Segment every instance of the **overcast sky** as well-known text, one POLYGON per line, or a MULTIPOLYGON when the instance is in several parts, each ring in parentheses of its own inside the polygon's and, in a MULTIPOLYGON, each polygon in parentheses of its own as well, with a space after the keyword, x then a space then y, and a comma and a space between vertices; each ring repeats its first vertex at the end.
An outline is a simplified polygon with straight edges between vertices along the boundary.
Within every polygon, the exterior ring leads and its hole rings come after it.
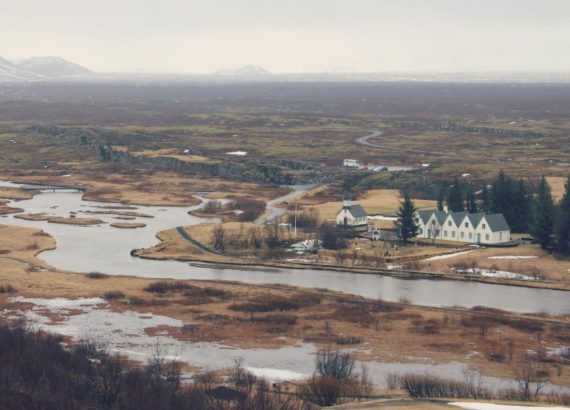
POLYGON ((197 73, 250 64, 260 65, 273 72, 368 71, 570 71, 570 0, 202 0, 0 0, 0 56, 16 59, 32 56, 58 55, 98 71, 129 71, 197 73))

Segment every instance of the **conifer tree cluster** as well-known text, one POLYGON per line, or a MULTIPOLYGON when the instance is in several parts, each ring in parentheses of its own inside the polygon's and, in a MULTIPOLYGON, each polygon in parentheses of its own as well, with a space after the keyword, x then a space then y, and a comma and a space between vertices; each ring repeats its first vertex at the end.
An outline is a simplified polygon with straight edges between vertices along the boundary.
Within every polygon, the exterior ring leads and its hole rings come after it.
POLYGON ((566 254, 570 254, 570 175, 565 185, 565 193, 559 204, 555 204, 551 191, 546 179, 542 177, 535 188, 523 180, 514 180, 501 170, 490 186, 485 185, 477 192, 472 184, 463 183, 456 177, 453 182, 447 189, 443 188, 438 194, 438 209, 443 210, 444 200, 450 211, 457 212, 465 211, 473 213, 478 211, 490 213, 502 213, 514 233, 530 233, 544 249, 551 249, 566 254))

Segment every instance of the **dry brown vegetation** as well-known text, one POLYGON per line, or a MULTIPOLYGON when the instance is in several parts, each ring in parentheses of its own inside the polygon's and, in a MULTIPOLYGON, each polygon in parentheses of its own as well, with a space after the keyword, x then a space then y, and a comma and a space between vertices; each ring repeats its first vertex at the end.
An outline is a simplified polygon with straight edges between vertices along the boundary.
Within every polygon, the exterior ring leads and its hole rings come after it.
POLYGON ((95 225, 103 223, 103 221, 99 219, 95 218, 85 218, 72 216, 68 217, 63 217, 50 215, 42 213, 37 214, 24 214, 16 215, 15 218, 33 221, 46 221, 50 223, 54 223, 70 225, 79 225, 84 226, 91 225, 95 225))
POLYGON ((127 204, 165 206, 193 206, 201 202, 193 196, 198 192, 209 192, 213 195, 219 197, 248 195, 254 198, 272 199, 286 193, 286 189, 279 187, 252 183, 236 182, 212 178, 208 179, 187 177, 181 176, 174 173, 158 172, 152 172, 142 169, 133 169, 127 174, 94 172, 83 170, 73 173, 69 177, 63 178, 56 174, 52 175, 48 172, 37 173, 31 172, 17 175, 2 175, 1 179, 25 183, 37 183, 51 185, 56 184, 84 186, 88 187, 83 199, 106 202, 117 202, 127 204))
POLYGON ((146 226, 146 224, 142 223, 136 223, 120 222, 110 223, 111 228, 112 227, 126 229, 132 229, 141 228, 146 226))

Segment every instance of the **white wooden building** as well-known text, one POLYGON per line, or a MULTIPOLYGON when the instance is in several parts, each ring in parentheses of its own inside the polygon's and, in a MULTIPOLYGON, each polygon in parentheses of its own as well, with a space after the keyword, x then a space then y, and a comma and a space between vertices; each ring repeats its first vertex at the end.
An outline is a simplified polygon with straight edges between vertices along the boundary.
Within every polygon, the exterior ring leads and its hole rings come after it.
POLYGON ((511 241, 510 228, 507 222, 502 214, 469 213, 465 212, 450 212, 431 210, 433 211, 418 211, 416 215, 416 222, 418 226, 418 237, 429 239, 439 239, 464 243, 485 244, 499 244, 511 241))
POLYGON ((361 231, 365 232, 368 228, 368 214, 361 205, 352 205, 350 200, 345 200, 343 204, 343 208, 337 213, 336 220, 337 226, 349 229, 356 231, 361 231))

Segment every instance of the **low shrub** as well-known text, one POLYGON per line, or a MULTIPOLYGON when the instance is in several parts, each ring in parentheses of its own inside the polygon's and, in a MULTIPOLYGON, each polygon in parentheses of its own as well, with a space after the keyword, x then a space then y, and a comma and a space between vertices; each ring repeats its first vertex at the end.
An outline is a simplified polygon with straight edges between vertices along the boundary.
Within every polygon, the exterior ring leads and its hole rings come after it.
POLYGON ((264 297, 259 297, 250 302, 234 304, 228 306, 228 309, 235 311, 248 312, 263 312, 286 311, 297 310, 302 307, 296 302, 288 298, 273 296, 262 296, 264 297))
POLYGON ((106 300, 111 300, 122 299, 126 296, 125 295, 122 291, 107 291, 109 292, 105 292, 102 297, 106 300))
POLYGON ((184 291, 200 289, 183 281, 158 281, 150 284, 144 288, 145 291, 151 293, 167 293, 184 291))
POLYGON ((296 324, 298 318, 294 315, 284 314, 272 314, 268 315, 257 317, 253 320, 256 321, 265 323, 280 324, 288 325, 290 326, 296 324))
POLYGON ((333 314, 336 320, 345 321, 347 322, 358 323, 362 325, 368 325, 373 323, 374 317, 372 313, 368 310, 366 305, 342 305, 337 307, 333 314))
POLYGON ((363 343, 363 339, 359 337, 349 336, 345 336, 347 337, 338 337, 335 341, 337 345, 354 345, 363 343))
POLYGON ((201 305, 208 304, 213 302, 215 301, 211 298, 206 296, 200 295, 191 295, 190 297, 178 302, 184 305, 201 305))
POLYGON ((102 273, 93 271, 86 274, 86 277, 92 279, 105 279, 109 277, 109 275, 102 273))
POLYGON ((408 374, 400 377, 399 380, 401 387, 409 393, 414 398, 467 398, 469 397, 478 399, 481 398, 489 398, 492 393, 478 386, 465 382, 452 379, 448 379, 430 375, 424 375, 408 374))
POLYGON ((127 301, 128 304, 133 305, 140 306, 148 304, 146 303, 148 302, 144 299, 139 297, 129 297, 127 301))
POLYGON ((381 300, 374 300, 376 301, 370 303, 369 306, 371 311, 374 312, 399 312, 403 310, 403 307, 398 305, 398 304, 381 300))
POLYGON ((203 295, 209 297, 218 298, 224 300, 230 299, 232 295, 230 294, 232 293, 223 290, 209 287, 205 287, 202 291, 203 295))
POLYGON ((198 331, 199 329, 199 325, 195 324, 184 324, 182 327, 182 331, 185 333, 194 333, 198 331))
POLYGON ((18 291, 11 285, 9 284, 3 284, 5 285, 0 285, 0 294, 3 293, 14 293, 18 291))
POLYGON ((430 319, 425 321, 421 320, 414 320, 413 327, 413 331, 423 334, 436 334, 440 333, 440 328, 441 330, 440 324, 436 319, 430 319))

